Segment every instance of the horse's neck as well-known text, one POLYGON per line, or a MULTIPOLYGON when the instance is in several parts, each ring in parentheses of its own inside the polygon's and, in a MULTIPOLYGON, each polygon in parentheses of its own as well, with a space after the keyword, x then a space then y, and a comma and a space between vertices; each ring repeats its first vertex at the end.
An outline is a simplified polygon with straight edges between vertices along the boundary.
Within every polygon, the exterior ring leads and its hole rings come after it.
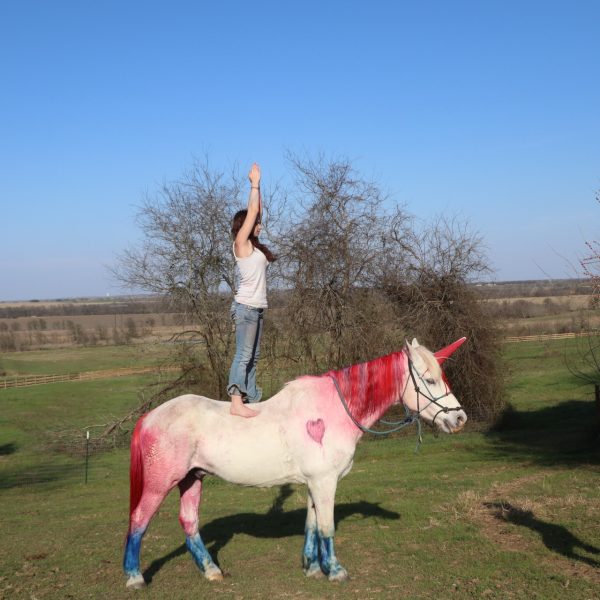
POLYGON ((327 374, 335 378, 344 397, 352 417, 365 427, 370 427, 382 416, 393 403, 400 399, 402 394, 408 372, 407 365, 407 359, 403 352, 397 352, 368 362, 355 365, 336 371, 332 371, 327 374))

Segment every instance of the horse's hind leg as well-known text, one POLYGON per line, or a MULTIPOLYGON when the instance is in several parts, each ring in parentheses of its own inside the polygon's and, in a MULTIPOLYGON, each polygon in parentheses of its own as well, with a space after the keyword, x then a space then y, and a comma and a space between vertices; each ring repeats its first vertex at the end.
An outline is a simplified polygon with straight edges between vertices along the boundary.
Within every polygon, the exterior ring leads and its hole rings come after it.
POLYGON ((199 507, 202 491, 202 479, 197 477, 192 471, 179 483, 180 495, 180 512, 179 519, 186 535, 186 545, 193 557, 195 562, 202 571, 207 579, 213 581, 222 580, 223 576, 222 572, 212 559, 201 538, 199 531, 199 507))
POLYGON ((337 484, 337 477, 323 477, 309 483, 309 488, 315 507, 319 540, 320 562, 321 568, 331 581, 342 581, 348 579, 348 573, 340 564, 335 554, 334 543, 335 526, 334 521, 334 503, 337 484))
POLYGON ((319 560, 319 547, 320 543, 317 525, 317 518, 314 503, 309 491, 308 495, 306 525, 305 523, 305 537, 302 560, 304 572, 307 577, 319 577, 323 575, 319 560))
POLYGON ((127 538, 124 556, 123 567, 128 579, 125 587, 132 589, 138 589, 145 586, 145 582, 140 570, 140 556, 141 542, 150 521, 164 499, 168 490, 166 488, 164 492, 153 492, 145 490, 142 495, 138 505, 131 515, 130 526, 127 538))

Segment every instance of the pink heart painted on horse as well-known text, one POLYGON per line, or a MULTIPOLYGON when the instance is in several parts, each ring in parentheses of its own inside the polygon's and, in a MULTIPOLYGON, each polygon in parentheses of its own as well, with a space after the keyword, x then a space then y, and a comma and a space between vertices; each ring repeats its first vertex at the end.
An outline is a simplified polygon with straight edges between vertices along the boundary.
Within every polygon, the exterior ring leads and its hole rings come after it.
POLYGON ((325 429, 325 425, 322 419, 320 418, 316 420, 307 421, 306 426, 307 431, 310 437, 317 443, 322 444, 322 440, 324 435, 325 429))

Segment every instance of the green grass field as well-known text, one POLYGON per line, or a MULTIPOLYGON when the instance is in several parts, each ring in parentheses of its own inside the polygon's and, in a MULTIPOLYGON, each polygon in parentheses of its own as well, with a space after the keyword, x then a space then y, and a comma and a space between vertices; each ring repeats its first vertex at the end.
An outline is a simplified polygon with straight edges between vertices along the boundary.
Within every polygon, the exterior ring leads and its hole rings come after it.
MULTIPOLYGON (((0 598, 189 598, 193 597, 262 598, 490 598, 597 599, 600 593, 600 459, 592 388, 582 386, 564 366, 564 356, 575 346, 556 341, 550 344, 521 343, 505 347, 511 407, 497 432, 483 432, 474 427, 459 435, 434 437, 428 430, 418 455, 413 435, 364 440, 358 445, 354 469, 338 486, 336 509, 338 557, 352 577, 345 585, 304 578, 300 566, 307 491, 301 485, 267 489, 237 488, 214 478, 206 482, 201 512, 202 534, 207 546, 228 577, 221 583, 208 583, 200 574, 184 547, 184 536, 178 522, 178 497, 172 492, 155 517, 143 543, 142 570, 150 585, 142 592, 126 592, 121 563, 128 514, 128 452, 122 448, 91 456, 88 483, 84 484, 84 457, 52 453, 47 442, 57 430, 75 431, 103 424, 133 408, 148 377, 133 377, 0 390, 0 598)), ((68 363, 113 365, 112 348, 96 348, 77 359, 78 350, 62 357, 68 363)), ((62 368, 60 360, 49 366, 43 354, 20 356, 21 371, 62 368)))
POLYGON ((168 354, 165 346, 160 344, 141 344, 117 346, 60 348, 49 350, 15 352, 3 355, 0 360, 0 367, 8 376, 50 374, 59 374, 105 370, 133 367, 155 366, 168 354))

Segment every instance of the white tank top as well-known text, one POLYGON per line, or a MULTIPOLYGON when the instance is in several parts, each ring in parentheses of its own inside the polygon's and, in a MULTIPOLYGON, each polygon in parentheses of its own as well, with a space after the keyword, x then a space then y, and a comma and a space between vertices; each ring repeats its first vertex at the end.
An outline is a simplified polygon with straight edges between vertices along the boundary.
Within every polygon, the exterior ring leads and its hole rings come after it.
POLYGON ((256 308, 267 308, 266 283, 266 272, 268 265, 268 261, 264 253, 254 247, 251 256, 240 258, 235 255, 235 243, 233 246, 233 252, 239 272, 239 284, 237 292, 234 298, 236 302, 256 308))

